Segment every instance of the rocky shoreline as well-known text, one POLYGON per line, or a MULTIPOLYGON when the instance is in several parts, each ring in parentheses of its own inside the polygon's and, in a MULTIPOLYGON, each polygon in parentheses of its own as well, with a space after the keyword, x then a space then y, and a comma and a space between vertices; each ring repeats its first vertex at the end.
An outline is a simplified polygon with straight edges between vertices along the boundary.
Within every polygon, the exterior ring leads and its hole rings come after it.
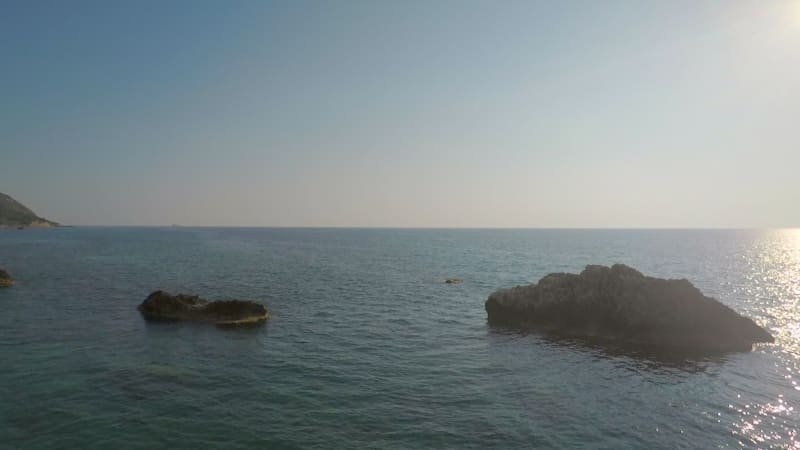
POLYGON ((33 211, 10 196, 0 192, 0 228, 22 229, 27 227, 42 228, 59 227, 60 224, 37 215, 33 211))

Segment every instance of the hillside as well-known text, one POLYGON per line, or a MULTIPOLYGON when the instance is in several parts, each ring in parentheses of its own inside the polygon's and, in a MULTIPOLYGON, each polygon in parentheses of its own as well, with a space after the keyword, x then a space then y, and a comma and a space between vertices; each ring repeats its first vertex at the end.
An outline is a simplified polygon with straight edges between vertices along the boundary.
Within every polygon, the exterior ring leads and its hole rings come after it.
POLYGON ((60 226, 57 223, 38 216, 32 211, 6 194, 0 193, 0 227, 25 226, 43 227, 60 226))

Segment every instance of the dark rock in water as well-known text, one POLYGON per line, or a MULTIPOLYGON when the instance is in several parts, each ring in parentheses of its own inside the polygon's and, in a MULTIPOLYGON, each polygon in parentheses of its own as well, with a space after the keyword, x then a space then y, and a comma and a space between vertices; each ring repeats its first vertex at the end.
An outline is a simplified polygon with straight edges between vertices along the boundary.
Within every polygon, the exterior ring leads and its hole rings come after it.
POLYGON ((13 278, 11 277, 9 273, 2 269, 0 269, 0 287, 8 287, 12 286, 15 282, 13 278))
POLYGON ((175 295, 160 290, 152 293, 137 308, 146 319, 157 320, 185 320, 210 323, 221 325, 233 325, 252 324, 265 321, 270 317, 267 309, 261 304, 250 301, 235 300, 209 301, 194 295, 179 294, 175 295))
POLYGON ((445 281, 446 284, 459 284, 463 283, 463 279, 459 278, 447 278, 445 281))
POLYGON ((742 316, 713 298, 705 296, 687 280, 669 280, 649 277, 628 266, 618 264, 611 267, 589 265, 581 274, 556 273, 545 276, 536 284, 499 290, 490 295, 485 304, 489 324, 529 327, 571 336, 599 338, 646 347, 671 349, 707 353, 751 350, 754 343, 775 341, 770 334, 750 319, 742 316))

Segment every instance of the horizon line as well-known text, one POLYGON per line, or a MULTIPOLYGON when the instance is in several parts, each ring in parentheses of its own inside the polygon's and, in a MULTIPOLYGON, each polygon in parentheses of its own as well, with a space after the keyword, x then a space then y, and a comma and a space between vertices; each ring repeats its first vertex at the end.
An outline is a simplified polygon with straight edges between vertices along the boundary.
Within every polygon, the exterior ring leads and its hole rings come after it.
POLYGON ((779 230, 793 230, 800 229, 800 226, 776 227, 650 227, 646 226, 642 227, 600 227, 564 226, 560 227, 492 226, 485 227, 479 226, 472 227, 456 226, 360 226, 356 225, 336 226, 331 226, 273 225, 181 225, 177 224, 161 225, 126 224, 73 224, 68 225, 62 224, 59 228, 91 227, 102 228, 222 228, 261 229, 338 229, 391 230, 607 230, 611 231, 618 230, 660 230, 711 231, 715 230, 726 231, 756 231, 779 230))

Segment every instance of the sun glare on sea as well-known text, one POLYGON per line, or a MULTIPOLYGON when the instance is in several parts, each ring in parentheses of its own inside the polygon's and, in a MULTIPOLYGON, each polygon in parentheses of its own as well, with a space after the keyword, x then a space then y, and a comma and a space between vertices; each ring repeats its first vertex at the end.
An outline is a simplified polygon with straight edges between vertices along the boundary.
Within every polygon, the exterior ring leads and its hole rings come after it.
POLYGON ((771 250, 768 256, 773 271, 771 273, 773 281, 780 292, 781 306, 775 308, 772 312, 777 320, 785 338, 786 349, 800 357, 800 309, 800 287, 795 282, 800 276, 800 229, 782 229, 773 235, 771 250))
POLYGON ((776 229, 765 231, 759 243, 754 246, 750 259, 752 274, 748 279, 748 295, 767 307, 766 313, 761 320, 768 324, 777 341, 771 350, 779 362, 776 366, 779 376, 783 377, 782 389, 770 401, 728 405, 739 415, 739 420, 733 424, 735 434, 741 436, 758 448, 787 448, 800 449, 800 436, 792 425, 797 423, 797 401, 796 392, 800 390, 800 366, 797 362, 800 357, 800 287, 796 282, 800 277, 800 229, 776 229), (786 425, 785 434, 777 434, 765 425, 769 424, 782 423, 786 425))

